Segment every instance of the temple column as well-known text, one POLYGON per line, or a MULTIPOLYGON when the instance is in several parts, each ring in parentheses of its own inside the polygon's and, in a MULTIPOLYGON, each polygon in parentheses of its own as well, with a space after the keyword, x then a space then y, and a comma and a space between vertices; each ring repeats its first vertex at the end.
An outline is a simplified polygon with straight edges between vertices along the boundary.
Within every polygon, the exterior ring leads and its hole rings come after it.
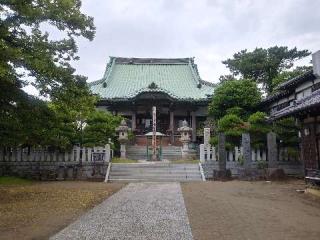
POLYGON ((136 113, 137 112, 133 111, 132 116, 132 131, 135 131, 136 129, 136 113))
POLYGON ((174 142, 174 111, 170 111, 170 128, 172 135, 171 133, 171 137, 170 141, 172 145, 174 142))
POLYGON ((192 142, 195 142, 196 140, 196 115, 194 111, 192 112, 191 113, 192 129, 192 142))

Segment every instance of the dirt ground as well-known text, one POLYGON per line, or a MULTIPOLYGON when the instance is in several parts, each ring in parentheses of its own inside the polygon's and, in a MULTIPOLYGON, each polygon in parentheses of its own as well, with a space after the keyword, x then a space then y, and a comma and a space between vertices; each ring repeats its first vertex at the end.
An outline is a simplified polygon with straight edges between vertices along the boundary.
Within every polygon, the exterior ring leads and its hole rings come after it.
POLYGON ((93 207, 124 186, 123 184, 109 184, 94 182, 88 182, 75 181, 71 182, 49 182, 35 183, 24 185, 14 185, 0 186, 0 239, 46 239, 50 236, 66 226, 72 222, 87 210, 93 207))
POLYGON ((225 240, 250 239, 254 240, 277 239, 281 240, 288 239, 306 240, 311 239, 320 240, 320 199, 303 193, 298 193, 295 189, 304 189, 304 182, 295 180, 284 182, 247 182, 241 181, 188 183, 182 184, 182 188, 194 239, 198 240, 211 239, 225 240))

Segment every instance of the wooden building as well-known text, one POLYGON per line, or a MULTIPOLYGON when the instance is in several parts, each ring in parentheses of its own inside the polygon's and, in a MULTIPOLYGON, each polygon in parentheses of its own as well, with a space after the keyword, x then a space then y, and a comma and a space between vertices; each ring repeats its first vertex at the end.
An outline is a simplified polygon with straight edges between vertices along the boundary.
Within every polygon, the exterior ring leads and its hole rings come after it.
POLYGON ((135 143, 141 145, 145 144, 145 134, 151 130, 152 126, 152 107, 156 105, 157 111, 157 131, 165 134, 163 141, 164 144, 178 144, 177 137, 179 136, 177 129, 182 126, 182 121, 185 119, 192 128, 192 141, 197 142, 197 130, 207 118, 207 108, 214 90, 214 85, 201 79, 199 75, 198 70, 193 58, 180 58, 170 59, 148 58, 132 58, 112 57, 111 56, 102 79, 89 84, 93 93, 98 94, 101 98, 98 104, 98 108, 106 109, 114 114, 118 114, 127 118, 130 126, 135 134, 135 143))
POLYGON ((268 111, 272 120, 274 120, 289 116, 293 116, 301 122, 302 128, 300 132, 301 140, 301 157, 308 175, 308 170, 320 170, 320 51, 318 51, 312 55, 313 69, 299 76, 289 80, 280 85, 277 93, 265 99, 262 104, 268 111))

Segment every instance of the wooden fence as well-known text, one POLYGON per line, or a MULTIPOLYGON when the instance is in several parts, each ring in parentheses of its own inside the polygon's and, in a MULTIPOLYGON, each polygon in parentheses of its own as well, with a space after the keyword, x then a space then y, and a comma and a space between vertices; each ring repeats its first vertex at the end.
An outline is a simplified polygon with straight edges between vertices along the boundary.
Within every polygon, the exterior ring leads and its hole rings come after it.
POLYGON ((108 144, 103 147, 92 147, 94 148, 85 147, 81 148, 75 145, 71 150, 62 152, 63 151, 50 151, 44 148, 4 148, 0 149, 0 161, 5 162, 76 162, 109 162, 113 155, 113 151, 110 149, 110 145, 108 144))

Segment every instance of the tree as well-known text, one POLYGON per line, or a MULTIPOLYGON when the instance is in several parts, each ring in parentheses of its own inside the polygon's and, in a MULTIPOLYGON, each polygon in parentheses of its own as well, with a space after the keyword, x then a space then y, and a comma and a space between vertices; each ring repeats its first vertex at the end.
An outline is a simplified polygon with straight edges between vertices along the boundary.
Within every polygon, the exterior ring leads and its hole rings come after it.
POLYGON ((272 82, 273 86, 272 87, 273 91, 275 91, 277 90, 277 86, 284 82, 285 82, 306 72, 312 69, 312 67, 310 66, 299 66, 292 70, 284 71, 280 73, 274 78, 272 82))
POLYGON ((288 151, 288 155, 292 157, 298 157, 299 153, 299 134, 298 136, 299 129, 301 129, 299 125, 296 121, 294 117, 287 117, 282 119, 276 120, 273 124, 273 129, 277 136, 280 141, 280 146, 282 147, 286 147, 288 151))
POLYGON ((6 109, 5 114, 0 114, 0 146, 10 147, 22 145, 27 146, 33 146, 46 145, 48 138, 47 139, 48 133, 53 126, 55 115, 53 111, 48 108, 47 103, 36 98, 25 94, 21 94, 19 99, 17 99, 13 105, 14 109, 6 109))
POLYGON ((257 48, 251 52, 247 51, 246 49, 234 54, 233 57, 222 62, 224 64, 229 68, 233 75, 239 75, 245 78, 254 80, 258 83, 262 83, 265 90, 269 95, 273 90, 274 85, 272 80, 277 77, 280 73, 293 67, 294 62, 298 60, 311 54, 308 50, 297 50, 297 48, 288 49, 288 47, 280 46, 281 47, 276 46, 265 49, 261 48, 257 48))
POLYGON ((219 82, 222 83, 226 81, 232 80, 236 80, 236 78, 232 75, 221 75, 219 78, 219 82))
MULTIPOLYGON (((80 12, 81 4, 81 0, 58 0, 54 1, 42 0, 3 0, 0 4, 0 85, 1 89, 0 94, 0 136, 8 136, 8 139, 2 139, 1 144, 5 142, 10 142, 15 135, 18 140, 14 142, 21 144, 23 137, 19 137, 27 134, 31 134, 30 126, 38 120, 37 110, 41 104, 41 109, 51 112, 51 110, 45 107, 46 103, 42 103, 27 95, 21 88, 27 85, 31 84, 37 88, 41 95, 53 98, 60 93, 62 89, 72 86, 78 82, 85 81, 85 77, 74 74, 75 70, 71 66, 69 61, 78 60, 75 38, 81 36, 90 40, 94 37, 95 29, 93 23, 93 18, 87 16, 80 12), (63 38, 59 40, 51 40, 48 32, 43 29, 53 29, 60 31, 63 38), (29 122, 28 128, 23 128, 24 117, 21 113, 25 111, 19 106, 28 106, 29 111, 29 115, 26 115, 29 122), (7 122, 9 118, 11 121, 7 122)), ((33 141, 31 141, 25 138, 27 144, 33 141)), ((52 119, 51 123, 57 120, 52 119)))
POLYGON ((80 10, 81 4, 81 0, 58 0, 54 1, 42 0, 5 0, 0 3, 1 20, 0 21, 0 76, 1 80, 6 82, 8 86, 19 88, 26 84, 30 84, 31 80, 35 81, 33 84, 43 95, 48 94, 63 84, 67 83, 81 77, 73 74, 75 70, 70 65, 70 60, 77 60, 77 48, 74 37, 82 36, 90 40, 93 39, 95 31, 92 18, 82 14, 80 10), (64 33, 65 37, 61 40, 50 40, 48 31, 41 31, 48 25, 64 33), (24 80, 21 79, 27 76, 24 80))
POLYGON ((267 117, 266 113, 257 111, 249 116, 248 121, 249 129, 248 129, 251 136, 252 145, 256 148, 260 148, 261 147, 266 146, 266 135, 271 129, 270 125, 267 122, 266 117, 267 117))
POLYGON ((57 135, 60 139, 70 139, 66 144, 83 144, 83 132, 87 121, 89 117, 95 110, 95 104, 97 100, 97 97, 91 94, 85 81, 78 81, 78 82, 70 84, 64 88, 61 87, 56 93, 50 106, 56 114, 59 123, 56 130, 60 131, 57 135))
POLYGON ((246 119, 251 113, 255 112, 257 105, 261 99, 261 94, 258 89, 254 81, 248 80, 243 79, 241 80, 232 80, 226 81, 218 85, 214 92, 211 102, 209 106, 209 113, 217 120, 221 118, 228 113, 235 114, 244 119, 246 119))
POLYGON ((109 139, 109 138, 114 141, 116 140, 115 132, 115 128, 119 126, 120 123, 122 118, 119 116, 114 116, 111 114, 107 112, 101 110, 97 110, 93 112, 92 112, 87 120, 87 124, 84 130, 84 144, 88 146, 100 145, 104 145, 108 143, 109 139))
MULTIPOLYGON (((247 131, 248 127, 247 123, 243 121, 240 117, 234 114, 228 114, 224 116, 218 121, 218 127, 217 132, 221 132, 225 133, 226 137, 226 147, 229 149, 234 148, 232 147, 237 146, 240 144, 241 134, 247 131)), ((215 139, 213 139, 214 143, 215 139)))

